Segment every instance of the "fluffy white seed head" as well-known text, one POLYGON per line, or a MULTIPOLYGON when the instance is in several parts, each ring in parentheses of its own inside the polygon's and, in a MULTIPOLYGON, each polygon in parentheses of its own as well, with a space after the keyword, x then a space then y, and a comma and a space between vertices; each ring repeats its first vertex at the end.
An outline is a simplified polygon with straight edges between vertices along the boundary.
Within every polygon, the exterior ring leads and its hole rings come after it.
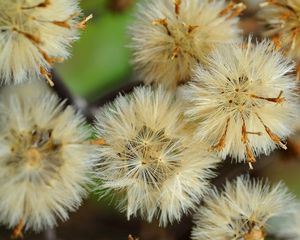
POLYGON ((0 78, 2 83, 20 83, 32 79, 41 74, 45 77, 49 79, 49 70, 54 63, 62 61, 69 56, 69 46, 78 36, 78 15, 80 11, 77 0, 1 0, 0 3, 0 78))
POLYGON ((80 206, 82 199, 86 194, 86 184, 90 182, 89 178, 94 162, 93 158, 94 148, 84 142, 89 136, 82 117, 74 112, 73 107, 66 107, 61 103, 56 95, 46 91, 42 91, 38 83, 6 89, 1 92, 0 111, 0 200, 0 222, 12 228, 21 223, 25 224, 25 229, 29 230, 40 231, 56 224, 57 219, 64 220, 68 219, 68 212, 76 210, 80 206))
POLYGON ((218 159, 206 151, 207 147, 200 143, 195 144, 189 140, 187 136, 183 136, 181 132, 183 127, 180 117, 181 108, 179 103, 174 100, 174 95, 160 87, 155 90, 149 87, 141 87, 135 89, 131 95, 118 97, 113 103, 100 110, 97 117, 97 127, 98 137, 104 140, 106 144, 99 149, 100 162, 99 167, 99 176, 103 184, 100 188, 104 188, 106 192, 121 193, 123 198, 119 205, 127 212, 128 217, 139 214, 149 221, 156 217, 160 219, 160 224, 164 225, 175 220, 179 221, 182 215, 192 209, 203 195, 209 185, 208 180, 213 175, 211 169, 214 168, 218 159))
POLYGON ((237 26, 238 20, 237 16, 243 9, 245 5, 239 4, 233 4, 226 6, 225 1, 221 0, 216 1, 204 0, 160 0, 162 1, 151 0, 139 5, 136 21, 131 25, 130 30, 132 41, 131 47, 133 51, 135 67, 143 80, 147 83, 160 83, 172 88, 182 82, 190 80, 191 70, 194 65, 199 62, 203 63, 206 55, 214 48, 214 44, 219 43, 225 43, 238 40, 240 31, 237 26))
POLYGON ((299 240, 300 238, 300 207, 299 202, 296 202, 296 205, 293 212, 291 214, 283 216, 280 218, 275 219, 272 221, 270 221, 269 227, 272 234, 273 235, 278 239, 284 239, 299 240))
POLYGON ((284 185, 280 183, 272 187, 266 182, 258 180, 252 180, 247 176, 242 176, 231 182, 227 182, 222 193, 215 190, 211 191, 210 195, 206 197, 203 205, 199 210, 195 217, 195 226, 192 232, 192 240, 226 240, 230 239, 249 240, 262 240, 272 233, 269 228, 269 222, 288 215, 292 213, 295 205, 292 196, 284 185))
POLYGON ((195 75, 193 81, 188 85, 183 87, 180 92, 186 104, 184 113, 187 122, 195 125, 196 136, 200 139, 205 141, 225 159, 228 156, 235 158, 239 163, 247 160, 250 164, 255 162, 255 156, 262 153, 267 154, 278 146, 286 149, 285 138, 290 134, 297 115, 298 103, 295 78, 290 73, 294 68, 293 64, 274 49, 272 44, 266 41, 253 45, 250 38, 248 44, 230 44, 221 46, 207 58, 209 62, 206 70, 200 66, 195 69, 195 75))
POLYGON ((262 8, 259 15, 263 21, 267 28, 266 35, 270 36, 273 40, 277 47, 282 48, 285 52, 299 61, 300 61, 300 4, 299 0, 266 0, 260 4, 262 8))

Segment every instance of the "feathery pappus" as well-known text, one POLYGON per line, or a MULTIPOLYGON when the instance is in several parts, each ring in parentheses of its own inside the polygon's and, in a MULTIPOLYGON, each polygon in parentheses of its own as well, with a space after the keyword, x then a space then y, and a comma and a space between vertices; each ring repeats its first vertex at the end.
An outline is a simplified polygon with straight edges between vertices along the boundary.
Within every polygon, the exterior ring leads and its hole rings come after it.
POLYGON ((252 164, 256 162, 256 156, 260 154, 268 154, 278 146, 286 150, 285 138, 292 134, 298 111, 298 95, 296 94, 297 84, 295 79, 291 73, 294 69, 293 63, 276 50, 270 41, 266 41, 252 45, 250 37, 247 44, 236 43, 219 46, 208 58, 207 69, 199 66, 195 69, 195 75, 192 82, 182 87, 179 93, 185 104, 184 116, 187 122, 195 125, 195 137, 208 143, 224 159, 228 156, 232 157, 239 162, 247 161, 252 169, 252 164))
POLYGON ((64 221, 68 218, 68 212, 74 211, 80 206, 82 199, 87 193, 87 184, 91 183, 90 176, 93 170, 95 147, 85 142, 90 134, 81 115, 77 114, 73 108, 59 101, 58 97, 41 86, 42 81, 29 84, 22 84, 12 87, 7 87, 1 91, 0 110, 0 222, 10 228, 15 228, 14 236, 19 237, 22 233, 22 229, 31 230, 38 232, 46 228, 50 228, 56 225, 57 219, 64 221))
POLYGON ((266 27, 266 31, 265 34, 271 38, 276 46, 281 49, 289 56, 293 57, 298 62, 297 73, 298 80, 300 76, 300 17, 300 1, 296 0, 265 0, 260 4, 261 8, 259 15, 260 18, 266 27))
POLYGON ((257 180, 250 179, 248 175, 239 177, 232 182, 226 182, 223 190, 219 192, 215 188, 204 200, 204 204, 200 207, 198 212, 195 217, 194 221, 195 225, 192 231, 192 240, 261 240, 268 239, 269 234, 273 234, 269 227, 269 222, 291 215, 295 209, 294 197, 282 183, 272 186, 267 181, 257 180))
POLYGON ((195 144, 189 140, 189 137, 182 134, 183 124, 181 120, 181 104, 176 101, 174 94, 159 86, 157 89, 149 87, 140 87, 135 89, 131 95, 120 96, 112 103, 99 110, 96 122, 98 137, 106 143, 98 149, 100 159, 98 173, 102 184, 99 188, 104 191, 104 195, 109 193, 118 194, 124 199, 119 201, 120 207, 127 212, 128 217, 139 215, 150 221, 154 218, 158 218, 161 225, 165 226, 170 222, 179 221, 183 214, 194 208, 206 191, 209 184, 209 179, 214 175, 212 171, 220 160, 207 151, 207 146, 200 143, 195 144))
POLYGON ((172 88, 183 82, 190 80, 192 67, 197 63, 204 63, 206 55, 213 49, 216 43, 226 43, 238 40, 240 37, 240 31, 238 27, 238 15, 245 9, 245 5, 241 3, 236 4, 232 0, 227 6, 224 0, 213 1, 207 0, 162 0, 160 1, 152 0, 139 4, 136 19, 130 26, 129 31, 131 38, 131 44, 130 46, 133 51, 133 62, 135 67, 141 78, 148 84, 156 83, 172 88))
POLYGON ((272 235, 276 236, 276 239, 284 239, 299 240, 300 238, 300 207, 299 202, 296 202, 296 206, 292 214, 290 214, 281 218, 275 220, 270 223, 270 230, 272 231, 272 235))
POLYGON ((0 78, 1 82, 6 84, 15 83, 20 83, 37 77, 41 75, 47 79, 50 85, 53 85, 49 71, 54 63, 62 61, 69 56, 69 48, 72 42, 78 38, 78 28, 82 28, 90 17, 80 22, 78 17, 81 13, 77 0, 1 0, 0 3, 0 78))

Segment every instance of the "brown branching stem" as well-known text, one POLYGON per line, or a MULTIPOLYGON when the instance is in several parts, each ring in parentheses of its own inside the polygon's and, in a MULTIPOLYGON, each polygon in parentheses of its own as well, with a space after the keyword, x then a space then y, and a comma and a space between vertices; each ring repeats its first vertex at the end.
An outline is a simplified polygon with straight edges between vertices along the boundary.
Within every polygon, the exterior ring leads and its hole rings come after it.
POLYGON ((86 118, 88 122, 92 123, 94 120, 94 114, 97 109, 110 102, 114 100, 118 95, 123 94, 130 93, 135 87, 143 85, 138 81, 134 78, 130 78, 124 79, 124 83, 118 86, 111 91, 104 93, 93 101, 89 102, 91 103, 86 102, 78 97, 73 96, 71 92, 66 85, 62 79, 56 71, 53 71, 52 76, 53 81, 55 85, 54 85, 53 89, 61 99, 65 100, 67 105, 72 105, 83 114, 86 118), (82 101, 84 102, 82 105, 82 101))

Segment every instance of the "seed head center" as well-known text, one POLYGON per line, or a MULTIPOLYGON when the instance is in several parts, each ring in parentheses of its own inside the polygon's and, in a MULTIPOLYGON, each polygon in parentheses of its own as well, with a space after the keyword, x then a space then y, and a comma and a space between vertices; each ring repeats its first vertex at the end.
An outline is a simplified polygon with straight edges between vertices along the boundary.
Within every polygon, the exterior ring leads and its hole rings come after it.
POLYGON ((35 168, 40 166, 41 164, 42 157, 40 152, 35 148, 30 148, 26 153, 27 162, 30 167, 35 168))
POLYGON ((263 229, 256 227, 252 228, 246 235, 245 233, 244 239, 247 240, 264 240, 265 238, 265 231, 264 233, 263 229))

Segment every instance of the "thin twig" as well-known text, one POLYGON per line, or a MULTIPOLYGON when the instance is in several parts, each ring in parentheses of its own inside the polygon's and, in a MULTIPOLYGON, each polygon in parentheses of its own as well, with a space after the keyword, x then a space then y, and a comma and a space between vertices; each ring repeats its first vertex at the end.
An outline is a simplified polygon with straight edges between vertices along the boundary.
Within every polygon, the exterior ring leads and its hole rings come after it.
POLYGON ((61 99, 66 100, 66 104, 71 105, 75 105, 75 100, 71 92, 65 84, 64 82, 56 71, 53 71, 52 74, 52 79, 54 83, 53 89, 61 99))

